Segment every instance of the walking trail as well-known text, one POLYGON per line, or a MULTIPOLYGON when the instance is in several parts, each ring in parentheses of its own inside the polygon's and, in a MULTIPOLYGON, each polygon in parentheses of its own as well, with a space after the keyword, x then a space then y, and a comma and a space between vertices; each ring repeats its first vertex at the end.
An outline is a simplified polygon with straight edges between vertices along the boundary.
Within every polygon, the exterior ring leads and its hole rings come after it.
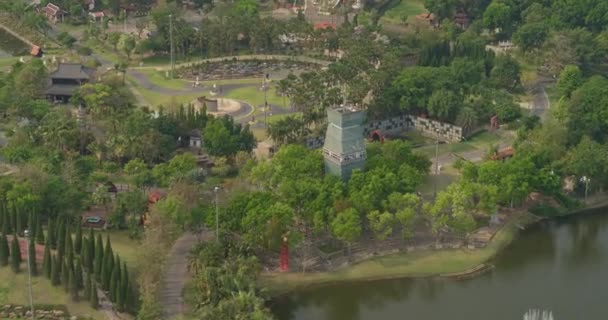
POLYGON ((184 303, 182 295, 184 287, 189 277, 187 265, 187 257, 193 247, 201 240, 206 241, 212 238, 213 232, 204 231, 199 237, 191 232, 184 233, 174 244, 167 259, 166 268, 163 284, 159 296, 159 301, 163 307, 164 319, 171 319, 183 313, 184 309, 184 303))

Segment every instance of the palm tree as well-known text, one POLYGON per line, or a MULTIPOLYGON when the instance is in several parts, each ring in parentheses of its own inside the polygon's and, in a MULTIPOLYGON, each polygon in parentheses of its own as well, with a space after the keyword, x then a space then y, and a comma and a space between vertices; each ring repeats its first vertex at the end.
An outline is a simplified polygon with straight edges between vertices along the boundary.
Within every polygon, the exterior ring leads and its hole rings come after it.
POLYGON ((290 93, 290 83, 288 79, 283 79, 279 81, 278 81, 276 85, 276 91, 278 95, 282 96, 283 100, 283 103, 284 107, 287 107, 286 102, 286 98, 289 97, 290 93))
POLYGON ((472 129, 476 126, 478 122, 478 118, 476 113, 472 108, 468 107, 464 107, 459 113, 456 120, 456 124, 462 127, 464 132, 467 132, 472 129))

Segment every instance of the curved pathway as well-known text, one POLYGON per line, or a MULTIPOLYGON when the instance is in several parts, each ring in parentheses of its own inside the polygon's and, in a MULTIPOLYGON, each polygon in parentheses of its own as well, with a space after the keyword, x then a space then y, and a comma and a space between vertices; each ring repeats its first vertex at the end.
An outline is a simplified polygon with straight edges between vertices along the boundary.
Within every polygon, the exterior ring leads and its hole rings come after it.
MULTIPOLYGON (((326 66, 332 63, 331 61, 317 59, 304 56, 276 55, 242 55, 238 56, 228 56, 215 58, 201 59, 183 63, 175 64, 174 68, 185 67, 206 62, 216 62, 238 60, 238 61, 257 60, 267 60, 290 61, 295 61, 299 62, 316 64, 326 66)), ((170 66, 165 65, 163 66, 146 66, 130 68, 133 70, 142 69, 146 69, 169 70, 170 66)))

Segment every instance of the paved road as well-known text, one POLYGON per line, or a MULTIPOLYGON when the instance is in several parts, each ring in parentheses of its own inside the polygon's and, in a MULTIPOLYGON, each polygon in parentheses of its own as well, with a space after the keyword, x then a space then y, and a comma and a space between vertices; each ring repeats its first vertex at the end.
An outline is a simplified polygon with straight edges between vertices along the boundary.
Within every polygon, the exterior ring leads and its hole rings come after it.
POLYGON ((531 106, 531 113, 540 117, 542 121, 546 120, 546 112, 551 107, 549 98, 546 92, 546 87, 552 82, 545 79, 541 79, 532 89, 533 96, 533 100, 531 106))

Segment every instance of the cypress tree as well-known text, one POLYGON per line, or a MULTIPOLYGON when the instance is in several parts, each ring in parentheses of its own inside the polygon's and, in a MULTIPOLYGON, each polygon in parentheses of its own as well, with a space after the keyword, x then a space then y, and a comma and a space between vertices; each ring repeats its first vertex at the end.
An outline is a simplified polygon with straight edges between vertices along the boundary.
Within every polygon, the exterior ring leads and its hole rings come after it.
POLYGON ((82 259, 84 259, 88 245, 88 241, 86 237, 82 236, 84 237, 81 237, 81 241, 80 250, 76 252, 81 258, 82 259))
POLYGON ((35 227, 34 220, 33 222, 34 217, 32 212, 28 212, 30 213, 27 213, 27 224, 22 228, 25 230, 30 230, 28 231, 32 232, 32 236, 34 236, 33 232, 36 232, 35 227))
POLYGON ((10 253, 7 238, 4 232, 0 238, 0 266, 7 266, 9 263, 9 257, 10 253))
POLYGON ((11 231, 13 234, 16 233, 17 227, 17 215, 16 208, 13 206, 11 206, 11 218, 10 216, 11 224, 11 231))
POLYGON ((78 258, 76 260, 74 273, 75 277, 76 284, 79 290, 82 289, 83 289, 84 285, 83 280, 83 273, 82 260, 78 258))
POLYGON ((16 221, 15 234, 18 235, 22 235, 23 229, 23 223, 22 218, 23 220, 22 214, 23 216, 22 212, 18 211, 15 212, 16 217, 16 221))
POLYGON ((43 261, 43 272, 44 276, 50 279, 51 279, 52 269, 52 263, 50 251, 50 246, 47 240, 47 244, 45 246, 43 261))
POLYGON ((92 308, 97 309, 98 307, 98 298, 96 285, 93 283, 92 282, 91 291, 91 296, 89 301, 92 308))
POLYGON ((94 273, 97 280, 98 281, 100 281, 101 277, 103 262, 103 244, 101 234, 97 234, 97 242, 95 248, 94 269, 94 273))
POLYGON ((5 200, 3 199, 1 200, 0 201, 0 230, 2 230, 4 226, 5 216, 5 200))
POLYGON ((38 274, 37 264, 36 257, 36 250, 35 246, 34 239, 30 238, 29 241, 28 245, 28 249, 29 261, 30 271, 33 276, 37 276, 38 274))
POLYGON ((90 273, 86 276, 85 281, 84 290, 83 294, 83 298, 88 301, 91 299, 91 288, 92 282, 91 278, 92 278, 90 273))
POLYGON ((13 236, 13 239, 11 245, 11 267, 13 271, 13 272, 17 273, 20 271, 21 255, 19 243, 18 238, 17 236, 13 236))
POLYGON ((75 235, 74 244, 74 251, 79 254, 81 252, 82 240, 82 231, 81 224, 82 223, 78 222, 75 235))
POLYGON ((4 211, 3 213, 4 219, 3 219, 4 221, 2 225, 2 232, 5 236, 6 235, 10 234, 10 228, 11 222, 10 224, 10 219, 8 211, 4 211))
POLYGON ((111 275, 113 268, 114 258, 113 251, 111 245, 109 236, 106 236, 106 243, 103 258, 102 273, 101 277, 102 287, 105 291, 109 289, 111 275))
POLYGON ((110 300, 113 302, 117 302, 117 288, 119 287, 120 277, 120 273, 119 264, 114 262, 114 266, 112 271, 111 274, 109 285, 109 290, 108 288, 110 300))
POLYGON ((61 260, 57 259, 56 255, 52 255, 51 262, 52 266, 51 271, 51 282, 53 286, 59 286, 61 283, 60 277, 61 267, 61 260))
POLYGON ((104 263, 102 271, 101 280, 102 289, 105 290, 109 290, 111 278, 112 273, 114 265, 114 258, 112 254, 108 255, 104 254, 104 263))
POLYGON ((122 312, 126 310, 127 306, 128 295, 129 285, 129 279, 127 267, 125 262, 123 262, 122 273, 121 271, 120 289, 118 293, 117 305, 118 309, 118 310, 122 312))
POLYGON ((87 259, 84 264, 85 268, 88 272, 92 273, 94 268, 94 263, 93 263, 95 256, 95 238, 92 227, 89 230, 89 234, 87 238, 88 245, 87 246, 87 259))
POLYGON ((74 257, 74 248, 71 233, 69 227, 70 226, 66 226, 65 233, 65 255, 68 260, 68 261, 72 262, 74 257))
POLYGON ((69 278, 70 268, 67 262, 67 259, 63 259, 63 265, 61 273, 61 282, 63 286, 65 292, 68 293, 69 291, 69 278))
POLYGON ((35 233, 36 242, 41 245, 45 244, 45 237, 44 232, 40 221, 40 217, 39 214, 37 219, 35 233))
POLYGON ((72 301, 77 302, 79 301, 78 292, 79 291, 75 274, 74 270, 70 270, 69 275, 69 290, 72 301))
POLYGON ((49 218, 47 230, 47 234, 48 242, 53 250, 57 248, 56 233, 56 227, 55 222, 56 221, 51 218, 49 218))
POLYGON ((64 221, 60 221, 58 225, 57 232, 57 250, 58 258, 62 260, 65 256, 65 243, 66 235, 65 237, 66 231, 66 225, 64 221))

